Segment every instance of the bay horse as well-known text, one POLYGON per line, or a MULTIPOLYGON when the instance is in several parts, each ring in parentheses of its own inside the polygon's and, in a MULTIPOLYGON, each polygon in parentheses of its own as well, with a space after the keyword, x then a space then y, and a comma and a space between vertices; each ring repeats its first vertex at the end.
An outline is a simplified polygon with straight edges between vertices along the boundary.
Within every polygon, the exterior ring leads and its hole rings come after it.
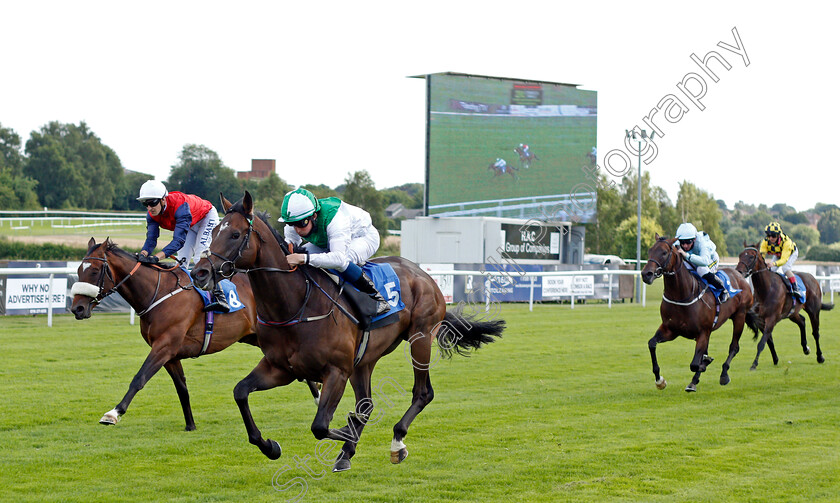
POLYGON ((758 343, 756 356, 750 370, 756 370, 759 357, 766 343, 771 352, 774 365, 777 365, 779 360, 773 343, 772 332, 777 323, 786 318, 789 319, 799 327, 803 353, 808 356, 811 352, 806 340, 805 319, 800 313, 803 308, 810 318, 817 351, 817 362, 822 364, 825 360, 820 345, 820 310, 832 310, 835 305, 822 302, 822 293, 819 283, 811 274, 797 271, 806 289, 806 300, 804 304, 794 302, 788 291, 789 281, 785 277, 770 270, 767 266, 764 258, 760 252, 758 245, 748 245, 744 242, 745 249, 739 254, 739 261, 736 268, 745 278, 751 278, 754 287, 755 305, 760 322, 759 327, 762 333, 761 339, 758 343))
POLYGON ((518 169, 509 164, 505 166, 504 170, 493 163, 490 163, 487 169, 493 172, 495 178, 505 174, 508 174, 513 177, 515 181, 519 181, 519 177, 516 173, 518 169))
POLYGON ((531 152, 530 151, 526 153, 523 148, 517 147, 513 151, 518 154, 522 167, 526 169, 530 168, 530 165, 533 160, 539 160, 535 153, 531 152))
POLYGON ((734 288, 742 290, 719 307, 718 314, 715 296, 708 287, 685 267, 683 258, 675 249, 677 241, 656 235, 656 242, 649 250, 647 262, 640 275, 647 285, 660 276, 664 276, 664 289, 660 312, 662 322, 648 343, 656 385, 661 391, 668 384, 661 375, 656 356, 657 343, 672 341, 679 336, 695 340, 695 353, 689 368, 696 374, 684 391, 695 392, 701 374, 714 359, 707 355, 711 332, 721 327, 730 318, 733 324, 733 332, 728 357, 722 367, 720 385, 726 385, 731 381, 728 372, 732 360, 739 351, 739 341, 746 323, 753 331, 757 331, 757 320, 749 310, 754 301, 748 282, 739 273, 731 269, 724 270, 734 288))
POLYGON ((235 386, 234 397, 240 409, 250 443, 256 445, 270 460, 279 458, 282 451, 278 442, 263 437, 253 419, 248 402, 249 393, 286 385, 297 378, 323 382, 320 404, 310 428, 315 438, 344 441, 332 471, 347 470, 363 429, 375 405, 371 398, 371 375, 377 362, 404 342, 408 342, 414 377, 411 406, 394 426, 391 446, 391 463, 400 463, 407 455, 404 439, 413 420, 432 401, 434 394, 430 379, 432 341, 436 336, 441 357, 451 356, 453 350, 463 355, 466 349, 476 349, 500 336, 506 324, 501 320, 478 321, 474 318, 447 312, 443 295, 434 280, 415 264, 400 257, 376 258, 374 262, 390 264, 399 278, 404 309, 397 313, 398 322, 370 331, 366 349, 355 366, 356 349, 363 339, 363 331, 345 314, 348 304, 339 295, 339 288, 323 270, 308 265, 291 267, 287 260, 287 242, 269 225, 266 213, 255 213, 251 194, 246 191, 242 200, 233 205, 222 196, 222 205, 226 213, 217 227, 209 250, 191 272, 196 285, 211 291, 219 276, 225 277, 239 270, 247 272, 255 293, 259 320, 257 337, 264 356, 251 373, 235 386), (330 430, 330 422, 349 379, 355 393, 356 408, 349 416, 347 427, 330 430))
MULTIPOLYGON (((196 430, 181 359, 219 352, 236 342, 241 342, 257 346, 255 299, 247 278, 241 275, 232 278, 244 308, 230 314, 216 314, 211 337, 205 337, 205 316, 202 299, 191 290, 191 284, 186 272, 177 266, 169 269, 156 265, 140 266, 136 256, 121 249, 108 238, 98 245, 92 237, 88 243, 88 251, 78 269, 79 280, 73 287, 74 294, 71 310, 77 320, 90 318, 94 306, 113 293, 118 292, 139 315, 141 336, 152 349, 130 384, 128 391, 120 402, 100 419, 100 424, 115 425, 126 411, 134 397, 163 366, 172 378, 184 415, 187 431, 196 430)), ((317 403, 318 391, 315 383, 307 383, 317 403)))

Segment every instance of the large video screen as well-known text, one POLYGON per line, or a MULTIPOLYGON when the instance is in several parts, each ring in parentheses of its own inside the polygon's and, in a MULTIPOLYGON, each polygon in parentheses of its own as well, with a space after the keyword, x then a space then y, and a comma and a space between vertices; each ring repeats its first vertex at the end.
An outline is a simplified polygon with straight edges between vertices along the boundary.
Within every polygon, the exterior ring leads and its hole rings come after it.
POLYGON ((587 191, 594 185, 587 181, 585 168, 596 164, 597 92, 578 89, 575 85, 445 73, 427 75, 428 129, 426 188, 426 214, 441 216, 490 216, 587 222, 595 219, 595 194, 587 191))

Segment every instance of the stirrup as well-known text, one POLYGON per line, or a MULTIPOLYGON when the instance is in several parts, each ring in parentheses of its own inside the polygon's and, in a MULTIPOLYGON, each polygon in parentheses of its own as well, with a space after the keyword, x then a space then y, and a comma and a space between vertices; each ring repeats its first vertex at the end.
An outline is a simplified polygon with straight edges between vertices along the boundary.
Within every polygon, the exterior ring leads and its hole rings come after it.
POLYGON ((390 304, 386 301, 382 300, 377 302, 377 310, 374 316, 379 316, 388 312, 392 309, 391 308, 390 304))
POLYGON ((722 304, 729 300, 731 296, 730 296, 729 292, 725 289, 724 288, 718 298, 720 303, 722 304))

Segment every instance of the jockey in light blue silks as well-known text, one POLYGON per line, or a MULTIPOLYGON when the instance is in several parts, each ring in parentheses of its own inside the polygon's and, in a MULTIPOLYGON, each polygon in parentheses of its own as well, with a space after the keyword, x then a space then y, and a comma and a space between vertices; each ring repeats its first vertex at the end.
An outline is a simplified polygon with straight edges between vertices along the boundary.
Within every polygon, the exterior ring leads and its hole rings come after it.
POLYGON ((698 275, 704 279, 711 285, 720 289, 719 300, 721 304, 725 303, 730 297, 727 290, 716 275, 719 257, 716 251, 716 246, 705 232, 699 232, 692 223, 683 223, 677 228, 676 237, 680 241, 677 250, 685 260, 687 265, 694 269, 698 275))

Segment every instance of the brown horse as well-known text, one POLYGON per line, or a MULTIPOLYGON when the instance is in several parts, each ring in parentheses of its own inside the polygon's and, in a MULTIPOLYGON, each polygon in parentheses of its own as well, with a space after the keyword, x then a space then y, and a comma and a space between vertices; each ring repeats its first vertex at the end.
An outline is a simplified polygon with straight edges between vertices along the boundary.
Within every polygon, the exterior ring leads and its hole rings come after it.
POLYGON ((520 160, 521 166, 525 169, 530 168, 531 162, 534 160, 539 160, 535 153, 528 151, 527 153, 522 147, 515 147, 514 152, 518 154, 520 160))
POLYGON ((742 290, 717 309, 716 298, 709 288, 685 267, 683 257, 675 250, 676 240, 670 240, 657 234, 657 241, 650 249, 647 263, 641 273, 646 284, 651 284, 658 277, 664 275, 665 286, 660 307, 661 325, 648 342, 657 389, 664 389, 667 383, 661 375, 656 356, 657 343, 672 341, 679 335, 696 341, 695 353, 689 368, 695 373, 690 384, 684 390, 688 392, 695 391, 701 374, 714 359, 707 355, 711 332, 719 328, 730 318, 733 323, 733 332, 728 357, 722 367, 720 385, 726 385, 731 381, 728 372, 732 360, 739 350, 739 341, 746 322, 753 331, 757 331, 756 318, 748 311, 754 302, 749 285, 741 275, 732 269, 725 270, 734 288, 742 290))
MULTIPOLYGON (((202 300, 192 291, 189 276, 179 267, 168 269, 154 265, 141 266, 134 255, 124 251, 108 239, 98 245, 92 237, 88 243, 89 249, 78 270, 79 281, 73 287, 74 294, 71 311, 78 320, 90 318, 92 308, 108 295, 117 292, 140 314, 141 334, 152 350, 131 382, 128 391, 119 404, 100 419, 100 424, 115 425, 127 409, 132 399, 159 370, 163 366, 172 378, 183 410, 187 432, 195 429, 185 377, 180 360, 218 352, 239 341, 257 346, 255 301, 247 278, 241 275, 232 278, 244 308, 230 314, 216 314, 211 337, 205 337, 205 317, 202 300)), ((318 390, 314 383, 308 383, 317 403, 318 390)))
POLYGON ((399 257, 378 258, 375 262, 391 264, 399 278, 404 309, 397 314, 398 322, 371 331, 365 353, 356 354, 364 333, 344 312, 349 309, 338 288, 323 270, 309 266, 289 267, 287 245, 281 236, 269 225, 265 213, 255 217, 252 196, 246 191, 244 198, 233 205, 222 197, 226 214, 215 230, 210 250, 191 272, 197 286, 212 290, 218 276, 226 276, 241 268, 246 270, 254 289, 260 321, 257 334, 264 357, 249 375, 236 385, 233 393, 241 412, 250 441, 272 460, 282 455, 280 445, 274 440, 263 438, 252 417, 248 402, 249 393, 281 386, 302 378, 323 382, 321 401, 310 429, 316 438, 345 441, 332 470, 348 470, 360 435, 374 407, 371 397, 371 375, 378 360, 395 349, 404 341, 408 341, 414 376, 411 406, 394 427, 390 461, 399 463, 408 455, 403 440, 412 421, 434 397, 429 375, 433 338, 436 337, 443 357, 491 342, 503 331, 504 322, 500 320, 482 322, 447 312, 443 295, 432 278, 414 264, 399 257), (355 393, 356 408, 348 417, 348 425, 340 429, 330 429, 330 422, 349 379, 355 393), (361 358, 354 367, 354 359, 361 358))
POLYGON ((799 327, 802 348, 805 355, 810 354, 810 349, 807 345, 805 325, 805 319, 799 312, 804 308, 811 321, 813 335, 817 350, 817 361, 822 364, 825 360, 821 350, 819 328, 821 310, 831 310, 835 305, 822 302, 822 292, 818 281, 810 274, 803 272, 796 273, 802 280, 806 289, 806 300, 804 304, 794 302, 788 291, 788 280, 769 269, 757 245, 748 245, 744 242, 745 249, 740 253, 736 269, 747 278, 751 278, 755 291, 756 305, 762 337, 757 346, 757 353, 750 370, 756 370, 758 363, 758 359, 765 345, 769 346, 775 366, 779 360, 773 343, 772 332, 777 323, 787 317, 799 327))
POLYGON ((519 177, 516 173, 518 169, 509 164, 503 168, 499 167, 494 163, 490 163, 487 169, 494 173, 494 178, 507 174, 513 177, 515 181, 519 181, 519 177))

